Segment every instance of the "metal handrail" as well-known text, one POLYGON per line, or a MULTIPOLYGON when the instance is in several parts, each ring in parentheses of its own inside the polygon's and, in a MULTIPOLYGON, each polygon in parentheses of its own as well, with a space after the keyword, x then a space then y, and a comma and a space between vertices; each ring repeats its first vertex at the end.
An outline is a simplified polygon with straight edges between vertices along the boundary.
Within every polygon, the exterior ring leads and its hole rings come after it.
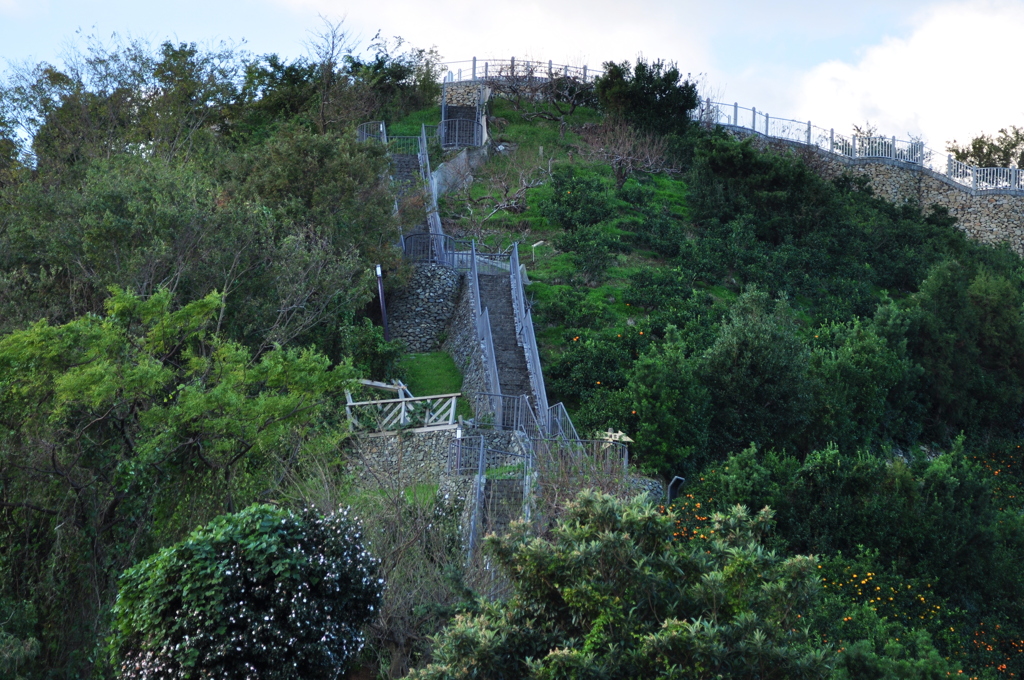
POLYGON ((548 432, 551 437, 573 440, 580 440, 578 433, 563 403, 560 402, 548 408, 548 432))
POLYGON ((386 144, 388 140, 384 121, 371 121, 359 125, 357 128, 357 141, 362 142, 373 140, 386 144))
POLYGON ((794 143, 808 145, 848 159, 887 159, 919 166, 947 178, 956 184, 978 191, 1024 191, 1024 177, 1019 168, 982 168, 957 161, 952 155, 929 148, 920 140, 900 140, 893 136, 869 136, 847 135, 813 125, 811 121, 799 121, 771 116, 754 108, 706 100, 698 113, 698 120, 707 125, 716 125, 794 143))
POLYGON ((496 363, 496 358, 488 309, 484 308, 478 325, 479 331, 479 338, 483 349, 485 368, 491 389, 496 391, 500 391, 499 375, 496 363))
POLYGON ((479 60, 474 57, 469 60, 447 62, 444 68, 445 72, 444 78, 445 82, 459 82, 495 79, 509 77, 528 77, 551 80, 561 78, 571 78, 586 82, 595 80, 603 75, 603 71, 596 69, 590 69, 587 65, 577 66, 562 64, 555 64, 550 60, 546 62, 517 59, 513 57, 507 60, 479 60))
POLYGON ((548 439, 542 442, 543 446, 535 445, 535 449, 547 451, 546 463, 564 471, 582 468, 597 462, 605 473, 627 472, 628 468, 628 448, 624 443, 607 440, 582 440, 548 439))
MULTIPOLYGON (((484 439, 482 435, 457 437, 449 442, 448 454, 446 464, 446 473, 461 476, 477 473, 480 468, 479 460, 480 450, 479 440, 484 439)), ((508 464, 509 460, 523 461, 527 466, 532 467, 532 456, 527 453, 517 453, 491 447, 487 447, 485 442, 483 453, 485 460, 484 469, 508 464)))
POLYGON ((513 296, 513 306, 515 318, 515 327, 525 354, 531 384, 537 403, 537 410, 547 428, 548 405, 540 358, 530 310, 526 303, 524 282, 521 273, 518 251, 518 243, 514 243, 509 259, 511 284, 513 296))
POLYGON ((396 136, 387 138, 386 142, 389 153, 393 154, 414 155, 419 157, 420 151, 420 137, 418 136, 396 136))

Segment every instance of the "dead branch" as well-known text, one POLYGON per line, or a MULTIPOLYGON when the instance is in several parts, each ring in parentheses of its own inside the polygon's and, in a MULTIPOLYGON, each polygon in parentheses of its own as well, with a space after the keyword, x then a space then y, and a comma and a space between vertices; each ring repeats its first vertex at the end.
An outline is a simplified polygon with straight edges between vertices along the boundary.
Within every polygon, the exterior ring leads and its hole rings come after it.
POLYGON ((585 126, 579 131, 585 143, 580 147, 580 154, 592 160, 598 160, 611 164, 615 174, 617 187, 621 187, 630 176, 637 172, 656 173, 673 173, 679 171, 668 158, 666 142, 663 138, 645 134, 622 122, 614 122, 601 125, 585 126))

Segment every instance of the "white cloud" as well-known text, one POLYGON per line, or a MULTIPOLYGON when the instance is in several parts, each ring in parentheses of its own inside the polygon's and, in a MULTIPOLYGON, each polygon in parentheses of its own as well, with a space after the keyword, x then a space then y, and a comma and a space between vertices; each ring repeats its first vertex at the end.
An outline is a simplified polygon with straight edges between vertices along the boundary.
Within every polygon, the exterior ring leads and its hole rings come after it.
POLYGON ((963 142, 983 131, 990 133, 1012 124, 1024 125, 1024 88, 1020 87, 1021 63, 1024 59, 1019 41, 1024 32, 1024 2, 1005 0, 979 0, 944 4, 922 14, 908 38, 887 40, 865 49, 857 63, 825 62, 807 73, 798 84, 788 116, 812 119, 815 124, 849 133, 852 124, 871 120, 883 135, 923 134, 930 147, 942 151, 953 138, 963 142))
POLYGON ((345 16, 345 25, 367 39, 381 28, 387 36, 399 35, 415 46, 437 45, 444 57, 451 60, 520 57, 598 67, 605 60, 635 59, 641 49, 647 56, 676 60, 684 70, 704 70, 710 62, 707 41, 698 25, 686 21, 687 8, 672 0, 643 0, 635 3, 625 12, 622 3, 611 0, 562 0, 521 0, 514 5, 501 2, 471 2, 467 0, 444 0, 436 3, 419 0, 383 0, 378 3, 350 3, 339 0, 272 0, 314 17, 317 12, 334 19, 345 16))

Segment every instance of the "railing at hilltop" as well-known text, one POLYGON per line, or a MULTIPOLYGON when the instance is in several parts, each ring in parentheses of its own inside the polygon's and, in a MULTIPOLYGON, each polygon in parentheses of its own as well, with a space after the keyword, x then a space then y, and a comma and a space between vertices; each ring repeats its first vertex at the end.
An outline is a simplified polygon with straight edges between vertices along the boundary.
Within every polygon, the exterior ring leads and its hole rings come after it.
POLYGON ((444 67, 446 71, 444 78, 445 82, 459 82, 521 76, 528 76, 545 79, 571 78, 586 82, 595 80, 603 75, 603 71, 591 69, 586 65, 578 66, 555 64, 550 60, 546 62, 517 59, 513 57, 507 60, 479 60, 474 56, 471 60, 448 62, 444 67))
POLYGON ((959 185, 978 191, 1024 191, 1024 175, 1016 168, 979 168, 956 160, 950 155, 930 149, 920 140, 899 140, 895 137, 846 135, 813 125, 811 121, 800 121, 771 116, 766 112, 740 106, 736 103, 728 104, 707 100, 701 114, 701 122, 753 133, 767 137, 810 146, 848 159, 886 159, 916 165, 943 176, 959 185))

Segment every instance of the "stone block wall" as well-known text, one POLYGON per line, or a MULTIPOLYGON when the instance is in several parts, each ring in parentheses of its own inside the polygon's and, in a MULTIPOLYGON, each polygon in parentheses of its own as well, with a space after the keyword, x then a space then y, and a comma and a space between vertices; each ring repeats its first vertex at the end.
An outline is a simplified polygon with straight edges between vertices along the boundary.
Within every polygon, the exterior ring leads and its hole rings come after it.
MULTIPOLYGON (((771 139, 756 134, 755 145, 782 153, 795 153, 803 157, 810 167, 829 180, 845 173, 867 177, 876 195, 897 204, 914 201, 926 210, 933 206, 945 207, 957 221, 957 227, 971 239, 990 245, 1005 243, 1020 256, 1024 257, 1024 191, 979 191, 955 182, 946 176, 916 164, 886 158, 866 158, 852 159, 798 143, 771 139)), ((750 132, 734 131, 737 136, 744 137, 750 136, 750 132)))
POLYGON ((450 442, 455 438, 456 429, 447 429, 429 432, 402 432, 391 434, 354 436, 351 445, 351 457, 355 465, 351 466, 361 486, 369 488, 405 488, 418 484, 438 484, 444 476, 450 442))
POLYGON ((643 494, 647 495, 650 501, 656 503, 664 501, 666 494, 665 485, 663 481, 653 478, 630 475, 627 481, 627 485, 631 492, 637 495, 643 494))
POLYGON ((461 82, 443 83, 443 102, 449 106, 460 107, 470 107, 475 109, 481 100, 481 93, 482 83, 471 81, 465 81, 461 82))
POLYGON ((491 411, 488 401, 478 396, 481 393, 492 392, 486 376, 483 348, 476 334, 476 325, 473 313, 475 302, 471 283, 463 275, 462 283, 454 310, 449 323, 446 338, 441 348, 451 355, 463 376, 462 392, 471 403, 474 413, 478 417, 491 411))
POLYGON ((437 350, 455 309, 460 277, 458 273, 448 268, 435 264, 418 264, 406 288, 393 292, 388 303, 391 338, 403 340, 409 352, 429 352, 437 350))

